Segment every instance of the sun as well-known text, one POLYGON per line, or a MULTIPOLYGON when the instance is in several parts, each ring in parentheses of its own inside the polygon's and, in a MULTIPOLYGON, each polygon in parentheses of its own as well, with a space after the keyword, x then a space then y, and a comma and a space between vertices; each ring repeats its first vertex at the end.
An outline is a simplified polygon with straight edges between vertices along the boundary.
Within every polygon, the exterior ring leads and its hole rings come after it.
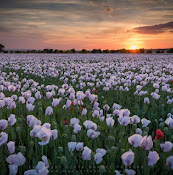
POLYGON ((136 50, 138 48, 136 47, 138 46, 135 45, 131 46, 132 51, 133 50, 136 50))

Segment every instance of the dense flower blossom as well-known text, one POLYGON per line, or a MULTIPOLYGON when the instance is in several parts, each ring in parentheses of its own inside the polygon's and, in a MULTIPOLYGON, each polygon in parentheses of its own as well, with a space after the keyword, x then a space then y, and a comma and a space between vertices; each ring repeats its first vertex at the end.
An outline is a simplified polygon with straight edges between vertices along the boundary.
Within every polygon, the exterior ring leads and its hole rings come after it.
POLYGON ((114 119, 110 117, 108 118, 106 118, 106 122, 108 126, 108 127, 112 127, 114 124, 114 119))
POLYGON ((139 134, 135 134, 133 135, 128 138, 128 142, 135 147, 141 146, 140 145, 140 143, 143 137, 139 134))
POLYGON ((142 122, 142 127, 147 127, 148 125, 151 121, 144 118, 140 121, 142 122))
POLYGON ((88 129, 87 132, 87 136, 91 138, 95 138, 94 139, 98 137, 100 134, 101 133, 92 129, 88 129))
POLYGON ((49 164, 46 156, 43 155, 42 158, 43 161, 39 161, 36 167, 35 168, 35 169, 25 171, 24 174, 25 175, 47 175, 49 172, 48 167, 49 169, 49 164))
POLYGON ((16 123, 16 119, 14 114, 10 114, 10 117, 8 119, 8 124, 12 126, 13 125, 16 123))
POLYGON ((83 151, 82 154, 82 159, 85 160, 91 160, 91 149, 90 149, 86 146, 85 146, 83 151))
POLYGON ((9 154, 13 154, 15 150, 15 142, 11 141, 7 143, 8 148, 8 152, 9 154))
POLYGON ((147 161, 148 165, 148 166, 152 166, 157 163, 157 162, 160 158, 157 152, 155 151, 150 151, 148 157, 147 161))
POLYGON ((163 144, 160 144, 160 146, 163 152, 167 152, 171 151, 171 150, 173 146, 173 144, 171 142, 167 141, 163 144))
POLYGON ((173 118, 170 117, 166 119, 165 122, 169 127, 173 128, 173 118))
POLYGON ((166 164, 171 168, 169 169, 173 169, 173 156, 169 156, 166 160, 166 164))
POLYGON ((158 140, 159 137, 163 139, 164 137, 164 133, 160 130, 156 130, 156 137, 157 135, 156 139, 158 140))
POLYGON ((77 123, 78 125, 80 121, 78 121, 80 120, 76 118, 72 118, 70 121, 70 126, 74 127, 77 123))
POLYGON ((6 160, 10 165, 22 166, 25 162, 26 160, 22 153, 20 151, 18 154, 14 154, 7 157, 6 160))
POLYGON ((64 125, 67 125, 68 123, 68 121, 66 120, 64 120, 64 125))
POLYGON ((152 146, 153 148, 153 144, 152 137, 150 136, 146 137, 148 136, 144 136, 141 140, 140 145, 140 147, 144 149, 145 150, 151 150, 152 146))
POLYGON ((84 146, 84 143, 82 142, 78 142, 76 145, 76 150, 78 151, 82 151, 84 146))
POLYGON ((131 150, 128 151, 123 154, 122 154, 121 158, 123 163, 125 166, 129 166, 133 163, 134 159, 134 152, 131 150))
POLYGON ((133 124, 136 124, 140 122, 140 118, 136 115, 135 115, 131 117, 131 120, 133 124))
POLYGON ((49 107, 47 107, 45 112, 45 116, 50 115, 54 114, 53 113, 53 109, 50 105, 49 107))
POLYGON ((89 120, 86 120, 83 124, 87 129, 91 129, 96 130, 97 128, 97 124, 89 120))
POLYGON ((35 106, 36 105, 28 104, 27 103, 26 108, 27 108, 29 112, 34 110, 35 106))
POLYGON ((7 143, 8 139, 8 134, 4 132, 1 132, 0 135, 0 146, 7 143))
POLYGON ((6 128, 8 125, 8 121, 3 119, 1 119, 0 122, 0 130, 2 130, 6 129, 6 128))
POLYGON ((71 152, 75 150, 77 143, 75 142, 68 142, 69 151, 71 152))

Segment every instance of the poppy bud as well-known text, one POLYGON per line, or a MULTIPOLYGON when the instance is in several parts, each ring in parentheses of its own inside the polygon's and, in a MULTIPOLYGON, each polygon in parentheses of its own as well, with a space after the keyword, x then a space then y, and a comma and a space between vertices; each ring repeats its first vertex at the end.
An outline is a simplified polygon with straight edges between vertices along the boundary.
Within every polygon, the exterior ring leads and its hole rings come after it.
POLYGON ((74 157, 74 155, 71 151, 70 153, 70 157, 74 157))
POLYGON ((58 151, 59 153, 63 153, 63 147, 58 147, 58 151))
POLYGON ((118 145, 119 146, 121 147, 122 146, 122 142, 123 141, 119 140, 118 145))
POLYGON ((116 153, 118 148, 114 146, 112 146, 111 148, 111 152, 112 151, 116 153))
POLYGON ((19 127, 17 127, 16 130, 17 133, 20 133, 21 132, 21 128, 19 127))
POLYGON ((108 140, 112 142, 113 141, 115 141, 115 137, 111 136, 108 136, 108 140))
POLYGON ((21 123, 22 123, 22 118, 18 118, 18 122, 21 123))
POLYGON ((42 106, 41 102, 38 102, 37 105, 38 107, 42 107, 42 106))
POLYGON ((42 107, 39 107, 38 110, 39 113, 43 113, 43 111, 42 107))
POLYGON ((168 127, 164 127, 164 132, 167 133, 168 133, 168 127))
POLYGON ((61 157, 61 161, 60 159, 61 164, 66 165, 67 164, 67 160, 65 156, 61 157))
POLYGON ((133 127, 136 131, 137 127, 137 124, 133 124, 133 127))
POLYGON ((66 125, 64 127, 66 132, 69 128, 69 127, 70 126, 66 125))
POLYGON ((19 152, 22 152, 23 155, 26 151, 26 147, 24 146, 19 146, 19 152))
POLYGON ((99 172, 101 173, 105 173, 106 170, 104 165, 103 165, 99 167, 99 172))
POLYGON ((144 136, 148 135, 148 133, 149 132, 145 131, 143 133, 144 136))
POLYGON ((76 140, 76 136, 74 135, 73 134, 71 139, 74 143, 76 140))
POLYGON ((149 132, 149 128, 147 127, 143 129, 145 130, 143 131, 149 132))
POLYGON ((160 123, 159 126, 160 128, 164 128, 164 123, 160 123))
POLYGON ((156 125, 158 125, 158 121, 159 120, 155 119, 156 125))
POLYGON ((34 142, 32 141, 30 141, 29 146, 32 147, 34 146, 34 142))
POLYGON ((62 136, 66 139, 69 137, 67 136, 69 135, 65 134, 62 136))
POLYGON ((121 153, 122 155, 125 151, 125 149, 121 149, 121 153))
POLYGON ((97 128, 98 131, 101 131, 101 127, 99 125, 97 128))

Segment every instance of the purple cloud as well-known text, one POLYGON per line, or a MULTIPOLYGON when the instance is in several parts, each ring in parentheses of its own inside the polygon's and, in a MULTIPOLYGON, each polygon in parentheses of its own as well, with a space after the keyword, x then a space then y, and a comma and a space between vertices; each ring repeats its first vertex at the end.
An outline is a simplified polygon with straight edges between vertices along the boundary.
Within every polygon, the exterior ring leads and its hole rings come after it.
POLYGON ((160 24, 149 26, 145 26, 134 28, 133 31, 134 31, 141 34, 158 34, 166 32, 166 31, 171 32, 172 32, 173 28, 173 22, 167 22, 169 23, 160 24))

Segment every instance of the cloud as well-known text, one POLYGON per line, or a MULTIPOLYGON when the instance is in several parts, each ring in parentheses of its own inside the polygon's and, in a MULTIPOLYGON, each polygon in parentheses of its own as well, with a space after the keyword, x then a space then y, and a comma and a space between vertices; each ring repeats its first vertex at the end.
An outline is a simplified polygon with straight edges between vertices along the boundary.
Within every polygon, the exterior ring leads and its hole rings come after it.
POLYGON ((173 22, 167 22, 169 23, 158 24, 150 26, 146 26, 138 27, 134 28, 133 31, 140 34, 158 34, 166 32, 171 32, 173 29, 173 22))

